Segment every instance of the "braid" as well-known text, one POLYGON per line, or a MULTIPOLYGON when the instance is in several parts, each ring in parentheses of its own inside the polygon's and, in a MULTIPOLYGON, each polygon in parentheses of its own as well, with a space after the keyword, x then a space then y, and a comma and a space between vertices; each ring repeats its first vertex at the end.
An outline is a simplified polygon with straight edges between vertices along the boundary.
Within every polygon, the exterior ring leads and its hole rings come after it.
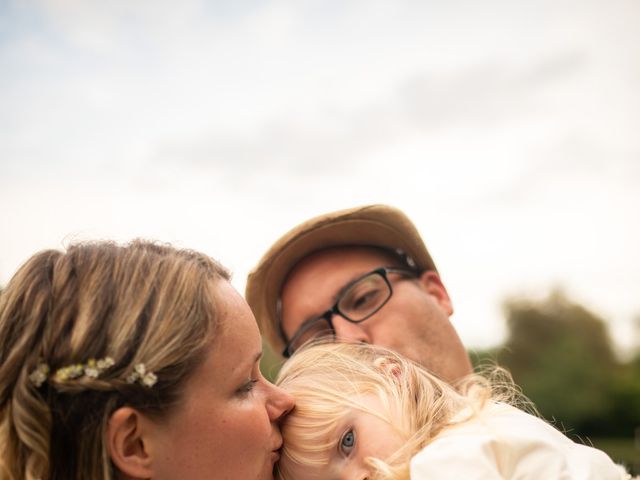
POLYGON ((9 480, 46 478, 49 467, 49 443, 51 427, 51 415, 46 402, 28 378, 28 370, 24 367, 36 363, 35 353, 48 318, 51 287, 51 267, 61 253, 52 251, 44 251, 20 269, 0 298, 0 400, 0 444, 6 449, 0 461, 1 478, 9 480), (14 284, 25 288, 11 288, 14 284))
POLYGON ((25 478, 31 480, 47 478, 49 467, 50 436, 52 423, 51 413, 46 400, 28 378, 26 370, 22 369, 14 386, 11 397, 5 402, 0 412, 0 443, 4 445, 6 450, 0 460, 0 478, 14 480, 25 478))
POLYGON ((109 242, 84 243, 69 247, 65 253, 49 250, 34 255, 18 270, 0 296, 0 480, 78 480, 82 479, 111 480, 114 476, 114 467, 109 457, 104 438, 109 419, 115 410, 125 405, 149 415, 163 415, 177 404, 185 381, 202 359, 201 355, 217 326, 213 282, 220 278, 229 280, 229 272, 206 255, 143 241, 135 241, 125 247, 109 242))
POLYGON ((126 382, 121 382, 104 379, 94 378, 84 376, 79 378, 62 380, 57 380, 54 375, 49 381, 50 387, 54 389, 59 394, 78 394, 87 391, 108 392, 112 392, 119 389, 115 386, 126 382))

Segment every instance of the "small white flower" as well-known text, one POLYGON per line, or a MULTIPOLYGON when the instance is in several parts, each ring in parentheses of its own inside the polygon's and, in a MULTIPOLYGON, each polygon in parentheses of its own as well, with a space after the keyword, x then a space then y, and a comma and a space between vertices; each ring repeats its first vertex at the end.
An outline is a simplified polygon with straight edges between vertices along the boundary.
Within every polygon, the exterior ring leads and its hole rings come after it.
POLYGON ((157 376, 152 371, 147 371, 146 367, 144 363, 139 363, 134 366, 133 370, 126 378, 127 383, 134 383, 138 382, 140 385, 151 388, 157 381, 157 376))
POLYGON ((64 381, 77 378, 84 374, 84 369, 83 365, 79 364, 75 364, 64 367, 57 370, 55 376, 58 381, 64 381))
POLYGON ((83 375, 84 371, 84 369, 83 365, 79 364, 75 364, 68 367, 69 368, 68 373, 68 378, 77 378, 83 375))
POLYGON ((97 361, 97 368, 101 371, 103 371, 109 368, 115 364, 114 358, 108 357, 103 358, 105 359, 101 359, 97 361))
POLYGON ((141 383, 145 386, 150 388, 151 387, 157 382, 157 377, 153 372, 149 372, 141 379, 141 383))
POLYGON ((44 363, 39 363, 36 368, 29 376, 29 380, 38 388, 47 380, 48 374, 50 370, 48 365, 44 363))

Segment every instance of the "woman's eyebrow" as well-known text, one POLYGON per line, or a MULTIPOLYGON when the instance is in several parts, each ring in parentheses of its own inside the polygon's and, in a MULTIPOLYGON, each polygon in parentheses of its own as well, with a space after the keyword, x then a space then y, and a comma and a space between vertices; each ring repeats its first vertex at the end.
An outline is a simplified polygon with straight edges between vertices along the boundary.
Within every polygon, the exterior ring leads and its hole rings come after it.
POLYGON ((263 350, 261 350, 255 355, 254 356, 254 363, 260 361, 263 355, 263 350))

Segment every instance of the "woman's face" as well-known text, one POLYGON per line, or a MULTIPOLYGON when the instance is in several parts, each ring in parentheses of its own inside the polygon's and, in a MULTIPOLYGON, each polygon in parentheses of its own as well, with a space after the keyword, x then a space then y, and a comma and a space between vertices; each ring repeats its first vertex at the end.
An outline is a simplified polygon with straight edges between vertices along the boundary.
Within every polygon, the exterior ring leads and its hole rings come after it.
POLYGON ((219 281, 215 284, 217 313, 221 326, 204 360, 187 382, 181 403, 165 418, 155 423, 150 448, 154 479, 183 480, 214 479, 273 480, 273 464, 279 459, 282 440, 278 420, 293 407, 293 398, 264 379, 259 369, 262 346, 256 322, 247 304, 227 281, 219 281))

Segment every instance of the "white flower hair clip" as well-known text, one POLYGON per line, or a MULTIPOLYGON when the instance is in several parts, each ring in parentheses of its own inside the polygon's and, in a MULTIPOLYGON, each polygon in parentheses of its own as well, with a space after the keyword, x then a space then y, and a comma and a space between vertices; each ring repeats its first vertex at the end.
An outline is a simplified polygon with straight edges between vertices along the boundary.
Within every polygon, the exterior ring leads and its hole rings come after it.
POLYGON ((34 371, 30 373, 28 378, 35 387, 38 388, 47 380, 50 369, 48 365, 43 362, 39 362, 34 371))
POLYGON ((105 357, 104 359, 94 360, 90 359, 84 369, 85 375, 92 378, 98 378, 103 372, 111 367, 115 364, 114 360, 110 357, 105 357))
MULTIPOLYGON (((115 364, 114 359, 109 356, 99 360, 91 359, 85 364, 78 363, 62 367, 56 370, 54 376, 57 381, 62 382, 78 378, 84 376, 91 378, 98 378, 105 371, 115 364)), ((37 388, 41 387, 48 379, 50 371, 50 367, 46 362, 40 361, 34 370, 28 377, 32 384, 37 388)))
MULTIPOLYGON (((99 378, 105 371, 115 365, 115 360, 108 356, 102 359, 89 359, 86 364, 77 363, 65 366, 56 370, 54 376, 57 382, 63 382, 83 377, 95 379, 99 378)), ((156 383, 158 379, 155 373, 147 370, 144 363, 139 363, 134 366, 133 370, 126 378, 126 382, 131 384, 138 383, 143 386, 149 388, 153 387, 156 383)), ((30 382, 37 388, 41 387, 49 378, 50 368, 47 363, 40 361, 32 372, 28 376, 30 382)))
POLYGON ((146 370, 146 366, 142 363, 137 363, 134 367, 133 371, 127 376, 126 381, 131 384, 136 383, 136 382, 143 386, 150 388, 154 386, 157 381, 157 377, 155 373, 146 370))
POLYGON ((63 367, 56 370, 55 377, 57 381, 65 381, 83 376, 91 378, 97 378, 105 371, 115 364, 114 359, 110 357, 106 357, 98 360, 90 358, 86 364, 74 364, 63 367))

